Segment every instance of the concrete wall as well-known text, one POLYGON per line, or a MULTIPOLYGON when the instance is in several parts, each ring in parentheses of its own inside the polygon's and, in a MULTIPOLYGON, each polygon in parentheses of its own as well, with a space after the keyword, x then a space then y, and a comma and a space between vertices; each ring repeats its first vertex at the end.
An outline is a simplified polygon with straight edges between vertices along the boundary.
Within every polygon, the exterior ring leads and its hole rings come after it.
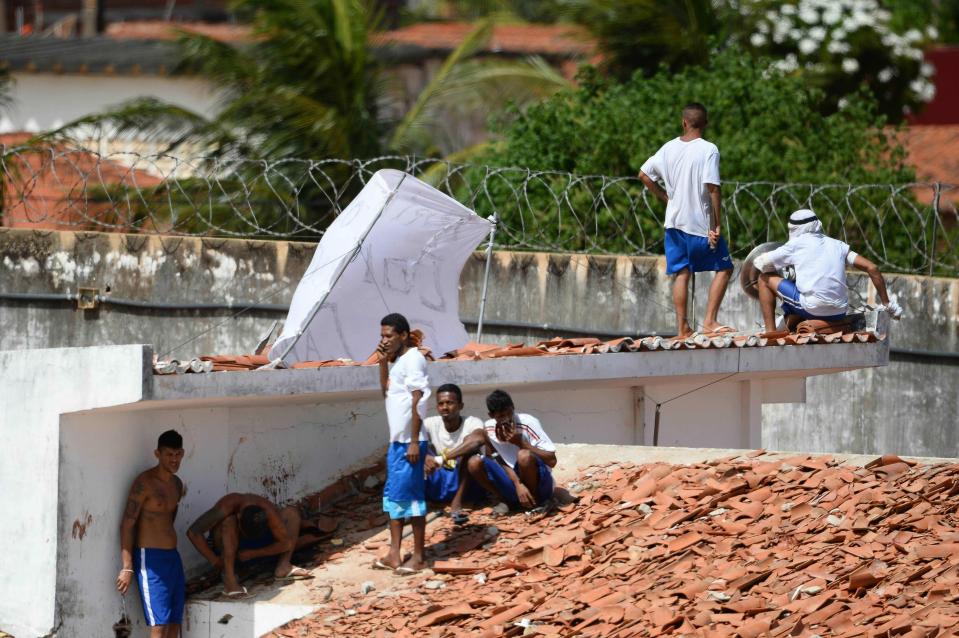
MULTIPOLYGON (((142 346, 118 346, 89 349, 74 348, 0 353, 0 449, 5 450, 6 458, 0 465, 0 490, 7 504, 7 515, 0 517, 0 536, 8 547, 0 572, 0 627, 16 636, 36 636, 49 634, 57 625, 55 593, 58 540, 57 482, 58 470, 60 413, 138 401, 142 394, 143 350, 142 346)), ((85 447, 96 447, 112 455, 110 440, 89 441, 85 447)))
MULTIPOLYGON (((314 249, 307 243, 56 233, 0 229, 0 292, 75 292, 78 286, 96 287, 114 297, 166 304, 208 302, 286 304, 314 249)), ((920 455, 959 455, 959 434, 955 421, 959 366, 941 363, 896 361, 886 369, 810 379, 804 407, 764 407, 766 439, 771 448, 870 453, 898 452, 920 455)), ((600 257, 499 252, 494 259, 487 305, 487 340, 533 341, 574 329, 624 334, 673 332, 669 282, 661 258, 600 257), (497 327, 497 322, 555 326, 550 328, 497 327)), ((140 342, 154 343, 158 353, 186 357, 209 353, 249 352, 283 311, 251 310, 233 319, 231 310, 136 309, 105 305, 94 311, 78 311, 65 302, 0 301, 0 325, 19 327, 0 332, 0 349, 140 342)), ((893 347, 959 353, 959 280, 894 275, 888 278, 891 293, 906 309, 906 318, 893 326, 893 347)), ((468 260, 461 280, 461 317, 477 318, 484 263, 481 254, 468 260)), ((742 329, 754 329, 759 318, 757 305, 732 284, 720 319, 742 329)), ((695 317, 702 318, 708 276, 697 282, 695 317)), ((850 280, 858 295, 871 300, 867 278, 853 274, 850 280)))

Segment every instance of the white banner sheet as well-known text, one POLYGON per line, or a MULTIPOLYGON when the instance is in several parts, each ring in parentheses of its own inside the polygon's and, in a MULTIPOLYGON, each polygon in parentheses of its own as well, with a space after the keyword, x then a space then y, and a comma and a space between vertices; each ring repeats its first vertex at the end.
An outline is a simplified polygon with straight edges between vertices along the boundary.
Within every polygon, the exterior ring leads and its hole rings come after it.
POLYGON ((281 356, 301 331, 302 335, 284 358, 285 364, 343 358, 363 361, 374 352, 379 340, 380 320, 388 313, 399 312, 408 318, 411 328, 424 330, 426 343, 437 355, 459 348, 469 340, 459 316, 459 276, 467 258, 490 231, 492 223, 429 185, 397 170, 387 169, 376 172, 360 193, 326 230, 308 269, 296 288, 283 331, 271 350, 272 358, 281 356), (310 322, 315 305, 322 303, 310 322))

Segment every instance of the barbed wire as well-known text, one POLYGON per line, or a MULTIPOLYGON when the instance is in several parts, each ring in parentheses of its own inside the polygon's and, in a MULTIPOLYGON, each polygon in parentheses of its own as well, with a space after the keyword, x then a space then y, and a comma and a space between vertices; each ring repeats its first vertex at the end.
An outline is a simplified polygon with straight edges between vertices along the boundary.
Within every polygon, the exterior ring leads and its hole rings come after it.
MULTIPOLYGON (((264 160, 239 157, 182 157, 162 154, 114 153, 103 155, 91 150, 58 146, 0 147, 0 177, 2 181, 2 222, 4 226, 221 237, 319 240, 325 229, 379 169, 394 168, 413 174, 484 216, 496 211, 501 221, 496 241, 499 248, 598 254, 661 254, 663 250, 663 208, 636 177, 617 177, 470 164, 410 156, 387 156, 368 159, 294 159, 264 160)), ((954 208, 942 203, 959 195, 958 185, 935 183, 887 184, 811 184, 760 182, 728 182, 723 185, 724 229, 735 257, 744 257, 755 244, 786 237, 787 214, 802 207, 816 210, 830 235, 843 239, 888 271, 959 276, 959 229, 954 208)))

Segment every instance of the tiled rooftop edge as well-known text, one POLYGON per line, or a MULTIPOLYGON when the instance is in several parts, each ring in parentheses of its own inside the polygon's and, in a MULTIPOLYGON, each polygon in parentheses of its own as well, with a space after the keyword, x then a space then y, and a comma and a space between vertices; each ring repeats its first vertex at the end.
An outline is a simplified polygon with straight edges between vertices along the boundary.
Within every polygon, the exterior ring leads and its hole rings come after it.
MULTIPOLYGON (((620 384, 741 373, 742 377, 807 376, 832 372, 888 365, 890 344, 886 340, 868 343, 810 344, 802 347, 784 346, 643 352, 508 358, 473 361, 436 361, 429 364, 429 373, 434 383, 455 382, 466 386, 576 384, 620 384)), ((376 368, 371 366, 343 366, 330 368, 275 370, 265 372, 151 375, 144 382, 144 401, 190 401, 203 402, 244 398, 285 397, 296 395, 356 396, 380 392, 376 368)))

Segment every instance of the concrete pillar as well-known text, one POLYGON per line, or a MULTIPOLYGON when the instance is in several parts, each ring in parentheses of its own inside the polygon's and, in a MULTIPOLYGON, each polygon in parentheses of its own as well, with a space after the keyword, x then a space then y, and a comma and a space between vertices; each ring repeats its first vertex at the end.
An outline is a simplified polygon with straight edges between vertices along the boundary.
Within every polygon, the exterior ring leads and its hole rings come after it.
POLYGON ((763 391, 762 380, 749 380, 739 382, 741 397, 741 434, 740 447, 746 449, 756 449, 762 447, 762 409, 763 391))
POLYGON ((98 32, 99 10, 99 0, 83 0, 82 4, 81 21, 82 22, 81 33, 82 37, 87 38, 96 36, 98 32))

